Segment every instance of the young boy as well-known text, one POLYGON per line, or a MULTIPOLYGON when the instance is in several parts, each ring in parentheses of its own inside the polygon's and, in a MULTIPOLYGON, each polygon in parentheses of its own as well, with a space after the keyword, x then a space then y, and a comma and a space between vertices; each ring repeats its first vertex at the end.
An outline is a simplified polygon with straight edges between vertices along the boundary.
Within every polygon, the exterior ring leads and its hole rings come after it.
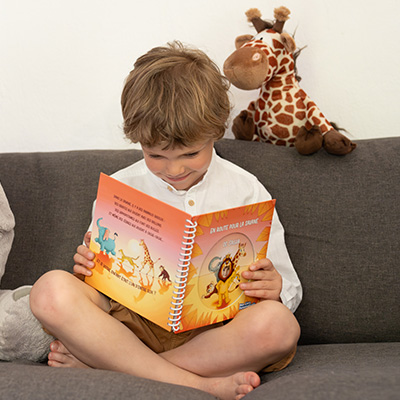
MULTIPOLYGON (((242 276, 252 281, 239 285, 247 294, 262 299, 259 303, 239 312, 229 323, 213 325, 178 334, 168 332, 101 294, 71 274, 64 271, 51 271, 38 280, 31 291, 31 308, 44 327, 59 339, 52 344, 49 356, 49 366, 86 366, 123 372, 141 377, 198 388, 223 399, 240 399, 261 383, 257 372, 268 366, 270 370, 282 369, 293 357, 299 336, 299 326, 293 314, 301 300, 301 287, 286 250, 282 227, 276 214, 273 221, 267 259, 258 260, 242 276)), ((141 143, 144 159, 114 174, 115 178, 192 214, 204 213, 270 199, 270 195, 254 176, 216 155, 213 146, 214 142, 223 137, 229 112, 228 85, 216 66, 204 53, 173 43, 168 46, 156 48, 139 58, 127 79, 122 96, 125 135, 132 141, 141 143)), ((74 272, 90 276, 94 255, 88 248, 89 232, 85 236, 85 245, 79 246, 74 257, 74 272)))

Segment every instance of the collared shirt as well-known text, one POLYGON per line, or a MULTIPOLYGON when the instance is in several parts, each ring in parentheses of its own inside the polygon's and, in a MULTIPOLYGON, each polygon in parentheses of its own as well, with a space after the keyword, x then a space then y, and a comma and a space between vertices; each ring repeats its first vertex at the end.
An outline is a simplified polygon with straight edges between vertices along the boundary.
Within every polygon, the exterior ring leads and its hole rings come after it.
MULTIPOLYGON (((218 156, 214 150, 210 165, 202 180, 188 190, 177 190, 173 187, 152 173, 147 167, 143 159, 115 173, 112 177, 149 195, 167 203, 192 215, 197 215, 264 201, 271 199, 271 195, 258 180, 255 176, 234 164, 218 156)), ((302 297, 302 288, 287 251, 284 239, 284 231, 275 210, 273 219, 267 255, 283 279, 283 285, 281 293, 281 301, 293 312, 297 309, 302 297)))

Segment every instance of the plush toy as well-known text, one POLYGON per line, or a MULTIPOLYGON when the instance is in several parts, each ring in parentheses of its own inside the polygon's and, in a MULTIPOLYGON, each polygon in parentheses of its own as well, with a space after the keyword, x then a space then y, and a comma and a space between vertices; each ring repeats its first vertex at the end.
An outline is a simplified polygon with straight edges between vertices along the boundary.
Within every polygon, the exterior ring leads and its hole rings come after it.
POLYGON ((40 323, 34 316, 31 311, 29 303, 29 294, 32 286, 23 286, 14 290, 6 290, 0 291, 0 360, 9 361, 19 359, 24 359, 32 361, 40 362, 45 360, 49 352, 50 345, 54 338, 46 333, 43 329, 40 323))
MULTIPOLYGON (((32 314, 29 303, 29 294, 32 286, 23 286, 14 290, 0 290, 0 360, 9 361, 17 359, 26 359, 32 361, 42 361, 46 358, 49 351, 49 345, 55 339, 46 333, 37 319, 32 314)), ((3 189, 0 183, 0 281, 5 271, 5 266, 14 236, 14 230, 15 220, 3 189)))
POLYGON ((305 155, 314 153, 322 147, 331 154, 343 155, 352 151, 357 146, 346 137, 337 131, 308 96, 300 87, 295 72, 294 54, 296 47, 293 37, 283 31, 283 27, 291 12, 286 7, 275 8, 275 23, 262 20, 260 11, 254 8, 247 11, 246 15, 257 31, 257 36, 246 35, 240 36, 235 41, 236 51, 227 58, 223 67, 224 73, 231 83, 239 89, 248 90, 260 89, 259 98, 253 102, 234 119, 232 129, 236 139, 247 140, 256 140, 284 146, 295 146, 299 153, 305 155))

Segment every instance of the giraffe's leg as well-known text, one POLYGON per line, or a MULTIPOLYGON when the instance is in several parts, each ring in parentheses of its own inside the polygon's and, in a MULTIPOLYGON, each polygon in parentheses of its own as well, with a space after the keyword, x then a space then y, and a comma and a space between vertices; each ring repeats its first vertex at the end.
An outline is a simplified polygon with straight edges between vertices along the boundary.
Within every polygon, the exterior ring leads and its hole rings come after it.
POLYGON ((295 146, 298 152, 303 155, 308 155, 312 154, 316 152, 321 148, 323 143, 323 139, 320 128, 318 126, 314 126, 308 131, 303 125, 296 135, 295 146))
POLYGON ((246 110, 242 110, 240 114, 234 119, 232 127, 232 131, 236 139, 241 140, 245 140, 249 141, 253 140, 255 133, 255 125, 250 113, 246 110))
POLYGON ((356 144, 333 128, 332 130, 324 134, 323 139, 323 145, 325 150, 329 153, 337 155, 344 155, 349 153, 355 149, 356 144))

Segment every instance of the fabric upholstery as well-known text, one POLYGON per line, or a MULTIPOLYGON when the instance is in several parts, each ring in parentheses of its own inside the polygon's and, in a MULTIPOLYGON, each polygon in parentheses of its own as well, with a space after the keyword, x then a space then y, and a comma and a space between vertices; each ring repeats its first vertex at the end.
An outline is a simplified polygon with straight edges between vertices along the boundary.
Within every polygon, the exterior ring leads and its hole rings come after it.
MULTIPOLYGON (((322 150, 309 157, 299 155, 296 150, 260 143, 223 140, 215 145, 219 154, 255 174, 277 200, 276 207, 286 231, 286 239, 289 252, 304 289, 303 301, 296 312, 302 331, 298 352, 292 364, 281 372, 262 375, 263 384, 249 395, 247 399, 397 399, 400 392, 400 279, 399 266, 400 138, 358 140, 356 150, 343 157, 333 156, 322 150)), ((85 150, 81 151, 46 153, 14 153, 0 154, 0 180, 15 216, 15 236, 0 289, 12 289, 32 283, 47 270, 57 268, 72 270, 72 258, 89 224, 100 172, 111 173, 141 158, 141 152, 136 150, 85 150)), ((10 363, 0 362, 0 398, 61 399, 75 398, 158 399, 171 398, 210 399, 210 395, 180 386, 169 385, 106 371, 53 369, 41 364, 20 361, 10 363)), ((233 181, 231 190, 242 190, 233 181)))

